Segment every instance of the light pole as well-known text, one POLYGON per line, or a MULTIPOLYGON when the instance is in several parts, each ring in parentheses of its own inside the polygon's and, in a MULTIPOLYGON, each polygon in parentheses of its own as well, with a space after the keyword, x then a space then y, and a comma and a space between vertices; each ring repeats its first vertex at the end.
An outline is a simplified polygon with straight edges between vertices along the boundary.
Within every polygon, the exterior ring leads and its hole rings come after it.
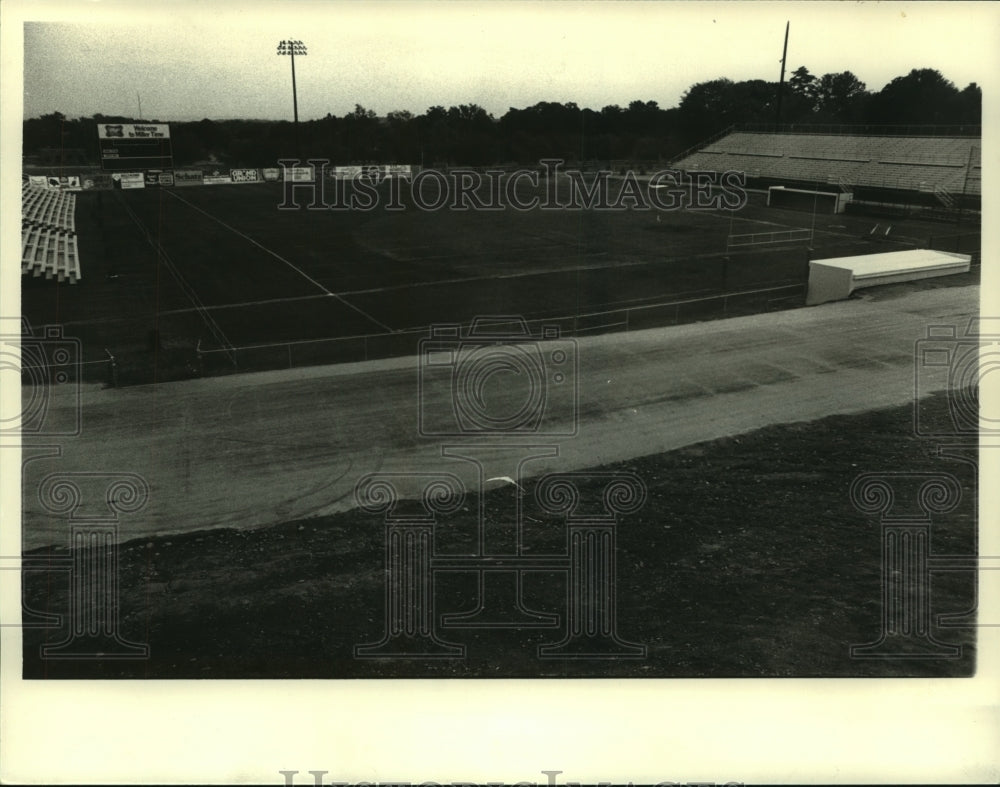
POLYGON ((291 65, 293 92, 294 128, 296 151, 296 156, 300 158, 298 123, 297 96, 295 70, 295 55, 303 56, 307 55, 307 50, 305 44, 300 40, 283 40, 279 42, 276 55, 287 55, 291 57, 291 65))

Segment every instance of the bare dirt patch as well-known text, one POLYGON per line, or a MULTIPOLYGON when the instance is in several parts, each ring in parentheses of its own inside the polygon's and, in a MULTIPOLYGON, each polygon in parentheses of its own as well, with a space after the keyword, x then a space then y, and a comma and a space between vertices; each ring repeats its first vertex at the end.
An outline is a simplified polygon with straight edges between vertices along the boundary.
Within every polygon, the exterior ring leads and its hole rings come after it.
MULTIPOLYGON (((449 630, 442 638, 467 646, 465 659, 358 661, 353 646, 378 641, 384 632, 384 529, 379 519, 358 510, 248 531, 216 530, 127 542, 120 547, 120 632, 124 638, 151 646, 147 661, 65 661, 40 659, 40 646, 65 639, 66 629, 26 629, 23 670, 26 678, 360 678, 383 677, 698 677, 971 676, 975 671, 974 628, 932 628, 935 638, 964 647, 961 659, 855 660, 848 648, 878 639, 881 619, 881 555, 878 522, 854 509, 847 492, 853 479, 863 472, 902 471, 951 473, 961 480, 964 499, 955 511, 934 521, 931 554, 969 554, 975 549, 976 495, 974 472, 963 464, 935 457, 932 446, 911 436, 912 407, 903 407, 768 428, 602 469, 636 474, 646 485, 649 499, 639 512, 622 518, 618 531, 618 632, 623 639, 648 646, 646 658, 630 660, 538 660, 536 647, 562 639, 566 627, 529 630, 449 630)), ((29 609, 60 614, 68 608, 66 574, 34 570, 25 574, 24 595, 29 609)), ((975 606, 973 573, 934 575, 932 613, 962 612, 975 606)), ((470 498, 456 514, 442 520, 435 535, 437 553, 469 551, 475 526, 475 503, 470 498)), ((537 612, 563 612, 566 580, 540 571, 524 579, 525 601, 537 612)), ((437 613, 464 611, 476 606, 473 580, 456 573, 436 582, 437 613)), ((562 523, 533 517, 528 533, 533 552, 555 554, 566 547, 562 523)), ((486 522, 501 526, 509 489, 486 493, 486 522)), ((30 553, 35 560, 66 554, 54 549, 30 553)), ((931 405, 946 408, 946 398, 938 395, 931 405)))

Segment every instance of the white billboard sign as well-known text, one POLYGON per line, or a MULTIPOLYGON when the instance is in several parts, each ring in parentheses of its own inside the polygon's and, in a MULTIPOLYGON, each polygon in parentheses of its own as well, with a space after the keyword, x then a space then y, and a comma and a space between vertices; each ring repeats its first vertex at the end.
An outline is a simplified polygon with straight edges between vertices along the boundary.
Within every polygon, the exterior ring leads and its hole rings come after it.
POLYGON ((111 140, 118 139, 170 139, 169 124, 140 124, 118 123, 98 123, 98 138, 111 140))

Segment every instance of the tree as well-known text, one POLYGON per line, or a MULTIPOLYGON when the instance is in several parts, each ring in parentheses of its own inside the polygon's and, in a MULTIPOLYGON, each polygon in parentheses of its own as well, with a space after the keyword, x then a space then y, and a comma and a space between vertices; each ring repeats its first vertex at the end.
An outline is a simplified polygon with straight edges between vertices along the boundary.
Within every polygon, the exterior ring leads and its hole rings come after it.
POLYGON ((958 95, 956 114, 956 120, 963 124, 980 125, 982 120, 982 91, 976 83, 971 83, 958 95))
POLYGON ((815 111, 820 115, 823 122, 847 123, 860 122, 863 118, 865 104, 869 95, 864 84, 850 70, 838 73, 829 73, 822 76, 815 85, 814 93, 815 111))
POLYGON ((448 129, 451 156, 456 163, 477 166, 491 163, 494 159, 494 118, 477 104, 463 105, 449 107, 445 121, 448 129))
POLYGON ((815 103, 817 82, 816 77, 809 72, 808 67, 801 66, 794 71, 789 79, 788 83, 791 94, 809 102, 809 108, 811 111, 815 103))
POLYGON ((935 69, 912 69, 908 75, 895 78, 878 93, 873 96, 869 106, 868 117, 869 122, 898 124, 913 123, 955 123, 959 92, 955 86, 935 69))
POLYGON ((386 119, 388 125, 385 142, 386 155, 398 162, 414 162, 419 161, 420 147, 416 125, 412 113, 407 110, 398 110, 389 112, 386 119))
POLYGON ((694 144, 736 123, 773 123, 774 105, 778 84, 761 80, 750 80, 736 83, 726 78, 721 78, 692 86, 683 96, 678 108, 681 128, 688 145, 694 144))
POLYGON ((356 103, 354 111, 345 116, 342 121, 343 139, 347 152, 348 159, 353 162, 368 162, 377 158, 379 146, 379 125, 376 113, 372 110, 365 109, 362 105, 356 103))

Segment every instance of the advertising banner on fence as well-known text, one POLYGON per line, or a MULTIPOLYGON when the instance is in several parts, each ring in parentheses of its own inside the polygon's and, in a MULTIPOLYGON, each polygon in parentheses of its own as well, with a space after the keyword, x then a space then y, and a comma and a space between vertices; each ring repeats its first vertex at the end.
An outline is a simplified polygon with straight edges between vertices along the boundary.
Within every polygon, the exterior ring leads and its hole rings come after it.
POLYGON ((264 168, 261 170, 264 181, 278 181, 281 176, 281 170, 278 168, 264 168))
POLYGON ((335 166, 330 172, 331 179, 346 180, 353 179, 360 176, 362 171, 362 166, 335 166))
POLYGON ((230 174, 231 180, 235 183, 242 183, 259 182, 260 178, 257 169, 231 169, 230 174))
POLYGON ((145 173, 145 187, 157 187, 161 184, 159 179, 161 172, 158 170, 150 170, 145 173))
POLYGON ((80 180, 79 176, 49 176, 48 183, 50 188, 71 191, 77 191, 81 189, 80 180))
POLYGON ((113 187, 112 175, 105 173, 100 173, 81 177, 81 185, 84 190, 107 190, 113 187))
POLYGON ((28 181, 31 186, 38 188, 57 190, 78 191, 82 188, 79 176, 50 176, 39 175, 35 176, 29 176, 28 181))
POLYGON ((285 168, 285 180, 291 182, 311 182, 314 180, 313 167, 310 166, 306 167, 289 167, 285 168))
POLYGON ((233 182, 229 175, 230 174, 223 175, 215 173, 211 175, 204 175, 202 182, 206 185, 215 185, 230 184, 233 182))
POLYGON ((202 185, 203 181, 203 173, 199 170, 174 170, 174 185, 179 186, 202 185))
POLYGON ((412 173, 412 165, 390 164, 392 165, 352 165, 336 166, 330 169, 330 177, 339 180, 349 180, 364 176, 375 181, 390 177, 398 177, 409 178, 412 173))
POLYGON ((145 175, 141 172, 123 172, 113 174, 112 179, 117 182, 121 189, 140 189, 145 187, 145 175))
POLYGON ((173 172, 167 172, 161 172, 159 176, 159 184, 162 186, 174 186, 174 177, 173 172))

